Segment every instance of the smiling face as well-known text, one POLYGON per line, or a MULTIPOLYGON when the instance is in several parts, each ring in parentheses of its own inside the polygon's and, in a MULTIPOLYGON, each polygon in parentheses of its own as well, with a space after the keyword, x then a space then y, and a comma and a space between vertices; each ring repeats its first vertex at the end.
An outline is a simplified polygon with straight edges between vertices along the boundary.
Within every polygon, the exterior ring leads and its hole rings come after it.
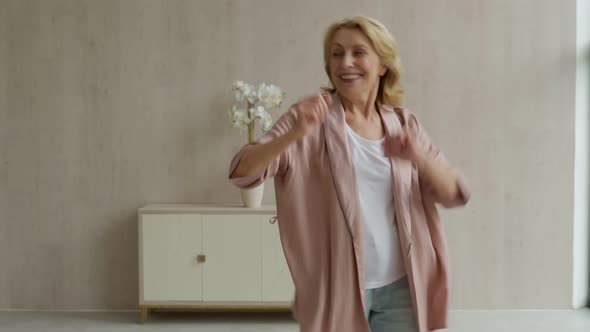
POLYGON ((376 95, 379 88, 379 82, 381 77, 387 70, 369 40, 359 29, 341 28, 335 33, 330 46, 329 60, 330 76, 336 90, 344 97, 349 100, 367 100, 376 95))

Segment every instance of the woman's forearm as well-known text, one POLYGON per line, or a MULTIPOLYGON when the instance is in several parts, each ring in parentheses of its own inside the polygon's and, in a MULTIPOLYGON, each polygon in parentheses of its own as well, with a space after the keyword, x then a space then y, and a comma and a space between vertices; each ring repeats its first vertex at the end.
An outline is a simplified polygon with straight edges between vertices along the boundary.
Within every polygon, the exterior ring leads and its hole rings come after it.
POLYGON ((443 201, 451 201, 457 197, 459 190, 457 183, 457 174, 450 168, 432 158, 423 155, 418 162, 418 170, 420 175, 425 177, 425 180, 429 182, 436 195, 443 201))
POLYGON ((290 145, 298 139, 294 132, 289 132, 267 143, 254 145, 245 151, 232 174, 229 176, 232 178, 258 175, 290 145))

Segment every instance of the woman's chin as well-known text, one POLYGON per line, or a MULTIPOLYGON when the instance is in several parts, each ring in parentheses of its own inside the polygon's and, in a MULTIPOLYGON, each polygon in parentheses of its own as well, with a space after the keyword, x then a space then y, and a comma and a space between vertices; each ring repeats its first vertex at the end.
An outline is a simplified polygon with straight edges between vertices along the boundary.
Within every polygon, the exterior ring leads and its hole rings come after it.
POLYGON ((336 87, 336 89, 339 94, 347 99, 357 99, 361 94, 361 90, 359 87, 355 86, 343 85, 345 86, 341 85, 336 87))

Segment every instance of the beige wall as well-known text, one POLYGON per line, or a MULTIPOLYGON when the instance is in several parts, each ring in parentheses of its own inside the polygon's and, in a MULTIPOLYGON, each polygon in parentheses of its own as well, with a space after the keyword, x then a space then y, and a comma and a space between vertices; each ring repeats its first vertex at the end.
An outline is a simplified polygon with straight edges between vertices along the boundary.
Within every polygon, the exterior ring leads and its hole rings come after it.
MULTIPOLYGON (((239 192, 226 181, 227 161, 246 138, 229 126, 226 111, 231 105, 230 83, 236 79, 279 84, 287 93, 287 105, 303 94, 313 93, 325 81, 320 54, 323 29, 333 20, 361 12, 385 22, 400 42, 406 76, 407 106, 416 112, 451 160, 465 171, 473 186, 474 196, 467 209, 444 212, 454 267, 453 308, 568 308, 572 302, 572 257, 575 109, 576 1, 530 0, 382 1, 172 1, 90 1, 0 0, 0 308, 102 308, 123 309, 137 306, 137 241, 136 208, 151 202, 239 202, 239 192)), ((265 200, 272 203, 272 186, 268 186, 265 200)))

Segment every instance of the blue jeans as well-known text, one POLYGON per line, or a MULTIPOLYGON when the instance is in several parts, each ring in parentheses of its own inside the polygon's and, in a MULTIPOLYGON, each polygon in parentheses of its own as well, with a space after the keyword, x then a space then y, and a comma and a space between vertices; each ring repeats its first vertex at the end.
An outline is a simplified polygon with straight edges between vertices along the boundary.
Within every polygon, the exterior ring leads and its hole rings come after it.
POLYGON ((416 332, 417 328, 415 315, 413 309, 409 285, 407 277, 403 278, 383 287, 365 290, 365 314, 370 326, 371 332, 416 332))

